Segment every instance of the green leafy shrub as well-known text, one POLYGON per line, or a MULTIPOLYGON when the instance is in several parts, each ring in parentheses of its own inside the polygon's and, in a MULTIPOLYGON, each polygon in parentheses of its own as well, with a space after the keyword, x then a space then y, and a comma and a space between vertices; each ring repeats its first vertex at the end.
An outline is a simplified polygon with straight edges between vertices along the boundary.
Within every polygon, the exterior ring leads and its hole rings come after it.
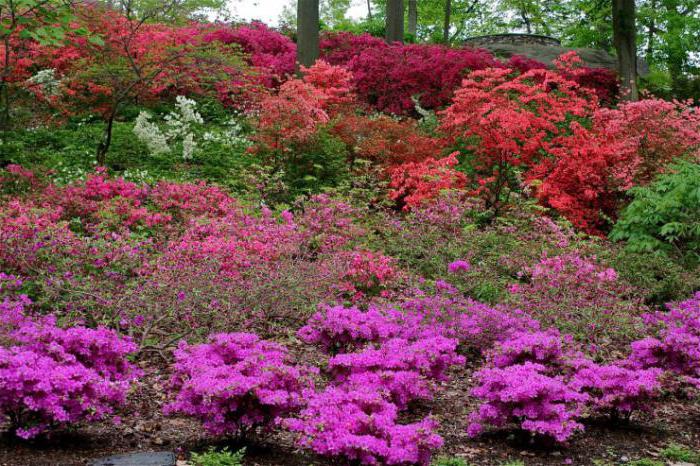
POLYGON ((469 464, 464 460, 460 458, 454 457, 439 457, 433 461, 432 466, 469 466, 469 464))
POLYGON ((217 451, 214 447, 210 447, 206 452, 200 453, 191 452, 191 463, 195 466, 241 466, 243 458, 245 454, 245 447, 235 452, 231 452, 228 447, 225 447, 221 450, 217 451))
POLYGON ((630 190, 633 200, 623 211, 611 234, 612 240, 625 240, 629 250, 643 252, 660 251, 687 264, 697 264, 700 259, 700 163, 682 162, 675 165, 670 172, 660 176, 651 185, 644 187, 637 187, 630 190))
POLYGON ((644 302, 649 305, 661 305, 668 302, 681 300, 692 294, 694 290, 700 289, 700 274, 696 268, 689 269, 682 266, 667 255, 659 251, 648 253, 632 251, 628 248, 623 248, 619 250, 600 251, 598 255, 610 266, 616 270, 621 278, 636 288, 644 297, 644 302))
POLYGON ((635 460, 630 462, 629 465, 632 466, 664 466, 664 463, 656 460, 648 459, 641 459, 639 460, 635 460))
POLYGON ((700 464, 700 452, 694 451, 684 446, 676 444, 671 444, 661 451, 662 456, 669 460, 695 464, 700 464))

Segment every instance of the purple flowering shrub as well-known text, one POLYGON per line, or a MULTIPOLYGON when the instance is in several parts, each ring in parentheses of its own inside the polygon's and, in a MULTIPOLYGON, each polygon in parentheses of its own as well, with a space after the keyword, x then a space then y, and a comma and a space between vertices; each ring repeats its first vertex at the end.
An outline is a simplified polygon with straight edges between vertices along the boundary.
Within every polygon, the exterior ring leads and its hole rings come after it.
POLYGON ((547 368, 540 364, 527 362, 503 368, 494 367, 480 370, 475 375, 479 385, 473 389, 472 395, 485 401, 470 417, 469 435, 475 436, 481 433, 485 423, 500 427, 508 423, 515 423, 520 425, 522 429, 535 433, 551 437, 560 442, 565 441, 583 427, 576 419, 581 410, 581 404, 588 397, 573 389, 560 377, 553 377, 547 374, 547 368))
POLYGON ((618 363, 607 365, 599 365, 588 361, 578 368, 571 380, 570 386, 577 390, 588 394, 591 407, 596 411, 617 416, 621 415, 628 416, 634 411, 648 409, 652 400, 657 396, 660 388, 660 381, 661 369, 649 369, 643 370, 627 368, 618 363))
POLYGON ((537 332, 517 332, 509 338, 498 343, 488 354, 488 365, 474 375, 478 384, 472 391, 472 395, 484 401, 478 411, 471 415, 470 435, 478 435, 487 423, 499 427, 509 423, 517 424, 525 431, 550 437, 559 442, 567 441, 576 431, 583 430, 583 425, 576 419, 583 413, 628 417, 635 410, 648 409, 652 400, 657 396, 660 388, 659 378, 661 371, 654 369, 642 370, 627 367, 627 360, 605 365, 595 363, 578 350, 573 339, 567 335, 563 336, 555 329, 537 332))
POLYGON ((207 344, 189 345, 183 341, 175 352, 175 361, 171 383, 171 391, 175 399, 163 409, 168 415, 181 414, 199 419, 211 435, 234 435, 243 433, 258 426, 269 427, 279 418, 293 413, 303 407, 306 393, 313 389, 312 369, 288 364, 288 353, 284 347, 276 343, 259 339, 258 335, 247 333, 212 334, 207 344))
POLYGON ((306 325, 298 331, 298 335, 305 343, 318 345, 325 351, 330 353, 347 352, 358 348, 370 342, 380 342, 397 336, 401 333, 401 328, 394 319, 377 307, 371 306, 366 312, 354 307, 347 308, 343 306, 324 306, 320 311, 311 316, 306 325))
POLYGON ((650 327, 655 326, 661 327, 658 338, 650 337, 632 343, 632 352, 630 359, 633 366, 637 368, 649 368, 654 367, 668 370, 678 375, 695 387, 700 388, 700 291, 691 298, 685 301, 668 305, 668 313, 658 313, 646 316, 646 320, 650 327))
POLYGON ((372 387, 356 387, 350 391, 340 387, 331 387, 313 397, 297 419, 287 419, 284 424, 292 431, 300 435, 299 444, 323 456, 340 457, 366 465, 414 465, 430 465, 431 452, 441 447, 444 441, 435 433, 436 423, 428 418, 412 424, 398 424, 399 411, 396 405, 390 402, 372 387))
POLYGON ((133 381, 139 376, 140 371, 126 359, 137 351, 137 345, 106 328, 90 329, 78 326, 66 329, 57 327, 53 315, 36 320, 26 315, 26 307, 32 302, 24 296, 15 301, 6 298, 1 306, 2 320, 6 325, 2 330, 2 339, 8 343, 0 349, 0 416, 8 419, 12 430, 18 437, 29 439, 53 429, 67 426, 83 421, 95 421, 105 419, 126 402, 126 396, 133 381))
POLYGON ((386 370, 397 371, 410 370, 418 373, 425 377, 440 381, 447 380, 447 371, 451 366, 463 364, 466 360, 455 352, 459 341, 441 336, 427 337, 414 342, 401 338, 397 338, 386 341, 377 348, 369 348, 357 353, 340 354, 330 359, 328 367, 336 381, 342 381, 353 374, 386 370))

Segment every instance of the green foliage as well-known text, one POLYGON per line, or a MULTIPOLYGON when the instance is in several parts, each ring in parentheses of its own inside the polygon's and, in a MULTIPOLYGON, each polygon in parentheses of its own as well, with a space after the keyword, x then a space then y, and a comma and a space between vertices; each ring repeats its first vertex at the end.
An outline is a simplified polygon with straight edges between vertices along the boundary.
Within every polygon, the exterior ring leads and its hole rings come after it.
POLYGON ((637 187, 630 190, 633 200, 621 215, 611 234, 611 239, 627 241, 627 246, 631 251, 644 252, 661 251, 689 265, 697 264, 700 259, 700 164, 689 162, 682 162, 675 165, 669 173, 662 175, 650 185, 645 187, 637 187))
POLYGON ((210 447, 206 452, 202 453, 191 452, 191 462, 196 466, 241 466, 245 453, 245 447, 235 452, 231 452, 228 447, 225 447, 221 450, 217 451, 214 447, 210 447))
POLYGON ((501 466, 525 466, 525 464, 523 461, 519 460, 512 460, 502 463, 501 462, 501 466))
POLYGON ((631 466, 664 466, 664 463, 656 460, 648 459, 642 459, 638 460, 635 460, 628 463, 631 466))
MULTIPOLYGON (((650 305, 660 305, 664 303, 684 299, 700 287, 700 274, 696 268, 689 269, 685 268, 665 254, 657 251, 651 253, 631 251, 628 247, 618 251, 614 251, 611 256, 606 258, 606 262, 617 271, 620 277, 632 285, 644 295, 645 302, 650 305)), ((602 260, 608 254, 602 249, 599 254, 602 260)))
MULTIPOLYGON (((171 154, 152 154, 133 134, 133 122, 118 122, 114 124, 112 145, 105 164, 108 168, 132 181, 155 181, 159 179, 178 181, 204 180, 222 185, 238 193, 248 189, 243 173, 253 161, 244 148, 234 149, 219 141, 207 141, 193 159, 185 161, 179 156, 171 154)), ((0 135, 0 164, 4 165, 12 163, 52 171, 51 178, 61 184, 84 176, 95 168, 95 142, 101 137, 104 127, 102 123, 82 120, 64 126, 17 130, 0 135)), ((222 128, 222 124, 211 122, 206 124, 205 128, 214 129, 222 128)))
POLYGON ((663 457, 669 460, 689 463, 696 464, 700 464, 700 452, 692 450, 684 446, 676 444, 671 444, 660 452, 663 457))
POLYGON ((293 152, 283 151, 275 151, 263 154, 260 165, 253 165, 248 172, 248 177, 251 185, 257 185, 260 191, 260 197, 267 202, 275 204, 288 203, 302 195, 318 193, 343 185, 349 179, 348 154, 346 145, 339 139, 331 135, 326 130, 320 130, 309 142, 296 148, 293 152))
POLYGON ((454 457, 439 457, 433 461, 432 466, 469 466, 469 464, 464 460, 460 458, 454 457))

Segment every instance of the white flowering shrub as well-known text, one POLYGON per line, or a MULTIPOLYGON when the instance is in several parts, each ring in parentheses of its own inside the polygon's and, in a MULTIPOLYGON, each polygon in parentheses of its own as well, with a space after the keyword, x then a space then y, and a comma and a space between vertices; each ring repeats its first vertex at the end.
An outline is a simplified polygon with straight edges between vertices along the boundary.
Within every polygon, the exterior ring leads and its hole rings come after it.
POLYGON ((60 79, 56 78, 56 69, 43 69, 38 72, 27 80, 27 82, 31 87, 35 86, 39 88, 44 95, 49 96, 55 96, 59 94, 60 90, 60 79))
POLYGON ((149 152, 154 155, 173 154, 180 154, 184 160, 190 160, 200 153, 206 153, 206 149, 214 145, 239 148, 248 146, 248 141, 242 134, 243 130, 241 125, 234 117, 224 123, 222 127, 211 127, 206 125, 201 115, 197 110, 197 103, 183 95, 176 98, 175 110, 165 115, 162 122, 156 122, 150 112, 142 111, 137 117, 133 131, 137 138, 148 147, 149 152))

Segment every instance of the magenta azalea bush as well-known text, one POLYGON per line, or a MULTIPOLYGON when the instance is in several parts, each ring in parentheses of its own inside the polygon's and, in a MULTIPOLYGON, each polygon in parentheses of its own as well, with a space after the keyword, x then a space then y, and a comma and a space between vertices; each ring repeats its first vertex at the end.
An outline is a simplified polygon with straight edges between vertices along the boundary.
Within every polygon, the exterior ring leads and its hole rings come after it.
POLYGON ((180 414, 193 417, 201 421, 205 429, 212 435, 237 435, 258 427, 270 428, 279 418, 293 413, 303 407, 308 392, 313 389, 312 369, 288 364, 288 355, 285 348, 273 342, 262 340, 256 335, 248 333, 232 333, 211 335, 207 344, 189 345, 183 340, 176 351, 171 387, 174 400, 165 407, 165 414, 180 414))
POLYGON ((528 362, 502 368, 486 368, 474 374, 480 385, 472 390, 472 395, 485 401, 476 412, 471 415, 468 433, 473 436, 480 434, 485 423, 500 427, 510 423, 515 423, 530 432, 551 437, 560 442, 567 441, 576 431, 584 429, 582 425, 576 420, 581 411, 581 403, 586 400, 586 396, 568 386, 561 377, 553 377, 546 374, 546 367, 540 364, 528 362))
POLYGON ((689 383, 700 389, 700 293, 696 293, 692 298, 682 302, 669 305, 667 313, 658 313, 647 316, 647 321, 650 326, 660 326, 659 338, 649 337, 632 343, 632 353, 630 357, 633 366, 639 368, 659 368, 670 371, 682 377, 689 383))
POLYGON ((141 372, 127 359, 137 351, 137 345, 106 328, 91 329, 80 327, 64 329, 56 326, 56 319, 52 316, 41 318, 32 318, 25 313, 32 301, 21 295, 15 302, 6 298, 0 306, 2 321, 7 327, 1 329, 2 339, 8 343, 0 349, 0 416, 8 420, 13 431, 20 438, 29 439, 57 428, 69 426, 80 422, 106 419, 125 403, 129 388, 141 372))
POLYGON ((298 418, 286 420, 285 424, 292 431, 300 434, 299 444, 324 456, 337 457, 367 465, 408 465, 413 464, 428 465, 433 451, 441 447, 444 441, 436 433, 436 423, 429 418, 412 424, 398 424, 399 411, 396 405, 390 402, 372 387, 358 387, 348 391, 340 387, 332 387, 320 393, 311 399, 308 407, 303 410, 298 418))

